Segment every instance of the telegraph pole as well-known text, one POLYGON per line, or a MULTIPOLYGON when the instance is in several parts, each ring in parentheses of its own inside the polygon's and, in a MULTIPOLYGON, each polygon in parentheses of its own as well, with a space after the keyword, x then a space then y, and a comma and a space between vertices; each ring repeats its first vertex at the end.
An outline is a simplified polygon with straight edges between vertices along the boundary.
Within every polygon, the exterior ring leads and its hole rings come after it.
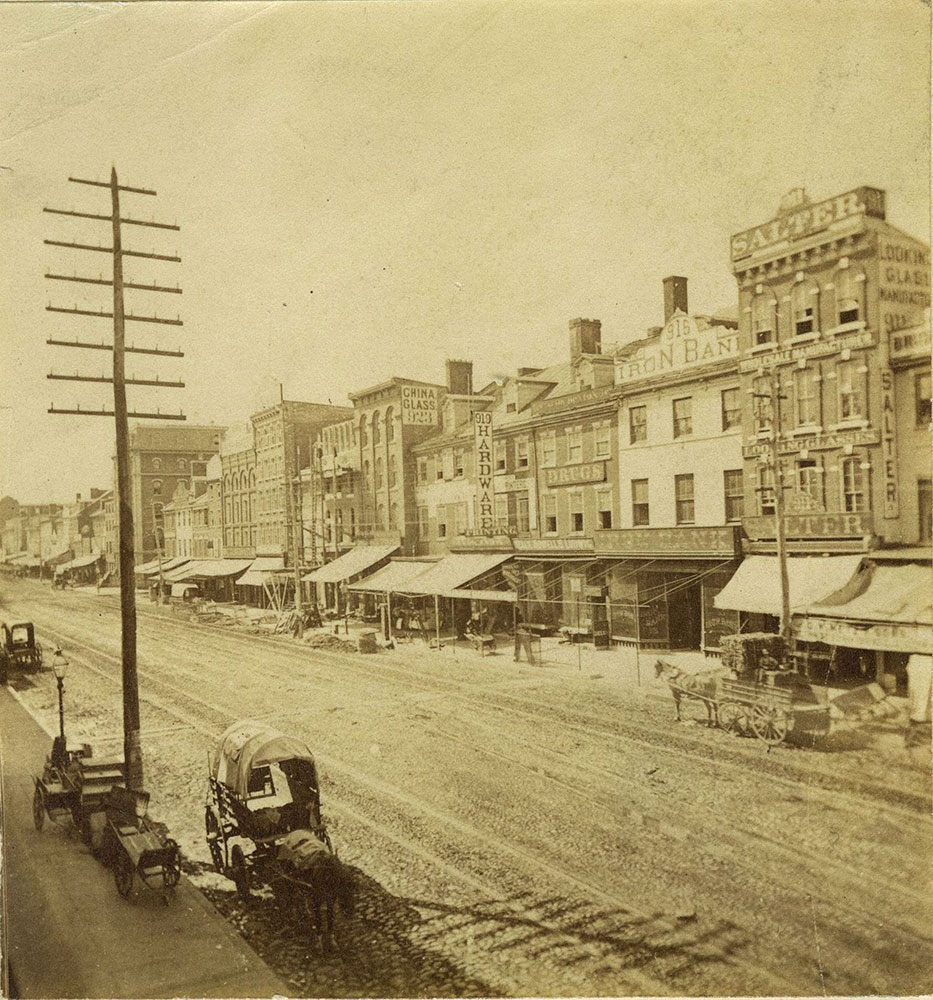
MULTIPOLYGON (((283 386, 280 382, 280 405, 283 442, 283 481, 286 507, 285 514, 288 527, 287 536, 290 540, 294 556, 295 594, 295 609, 300 621, 300 617, 302 613, 302 605, 300 581, 299 553, 302 547, 302 540, 300 534, 300 528, 296 531, 295 517, 294 482, 288 471, 289 460, 287 442, 287 426, 283 386)), ((296 443, 296 468, 298 464, 296 443)), ((299 624, 299 636, 302 630, 299 624)))
POLYGON ((49 413, 89 416, 112 416, 115 421, 119 547, 123 713, 125 776, 128 788, 142 790, 144 779, 141 744, 137 662, 134 563, 134 531, 130 483, 128 418, 184 420, 185 415, 127 411, 126 384, 176 388, 184 388, 184 382, 125 378, 125 356, 127 352, 159 356, 183 357, 181 350, 165 350, 125 345, 125 326, 127 321, 182 326, 181 320, 125 312, 124 294, 126 289, 160 293, 182 294, 178 287, 124 281, 123 260, 129 258, 181 262, 177 256, 123 249, 122 226, 128 225, 178 231, 178 225, 121 217, 120 192, 156 196, 154 190, 119 185, 115 167, 108 182, 69 177, 70 182, 109 189, 111 198, 111 215, 44 208, 44 212, 112 223, 112 247, 45 239, 45 245, 110 254, 112 258, 112 279, 45 273, 48 279, 112 287, 112 311, 47 306, 47 311, 83 316, 112 318, 113 324, 112 344, 48 339, 47 344, 112 352, 112 376, 102 376, 48 374, 49 379, 113 384, 113 410, 62 409, 50 406, 49 413))
POLYGON ((773 486, 776 550, 779 567, 781 606, 779 633, 782 639, 785 651, 789 648, 791 635, 791 624, 790 601, 784 509, 784 496, 783 471, 781 463, 779 447, 779 436, 781 424, 781 401, 786 398, 781 393, 779 370, 775 364, 772 375, 769 379, 767 393, 756 393, 751 389, 752 398, 766 401, 770 411, 769 455, 768 462, 771 469, 773 486))

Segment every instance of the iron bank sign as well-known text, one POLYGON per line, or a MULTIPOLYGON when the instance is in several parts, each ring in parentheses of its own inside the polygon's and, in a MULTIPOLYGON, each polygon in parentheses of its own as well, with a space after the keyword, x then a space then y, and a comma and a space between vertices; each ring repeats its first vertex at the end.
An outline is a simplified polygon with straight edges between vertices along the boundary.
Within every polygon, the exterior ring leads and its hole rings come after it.
POLYGON ((736 330, 720 326, 701 326, 696 319, 677 310, 657 337, 653 337, 639 345, 635 352, 626 357, 617 359, 616 366, 616 379, 621 383, 739 356, 738 334, 736 330))

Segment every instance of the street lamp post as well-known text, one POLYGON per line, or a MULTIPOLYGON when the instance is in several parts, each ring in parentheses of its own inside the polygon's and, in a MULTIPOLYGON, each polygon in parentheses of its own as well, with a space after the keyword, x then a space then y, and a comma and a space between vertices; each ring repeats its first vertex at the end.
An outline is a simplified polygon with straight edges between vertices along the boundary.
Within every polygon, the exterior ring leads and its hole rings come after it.
POLYGON ((64 680, 69 662, 59 647, 54 652, 52 666, 56 679, 58 695, 59 723, 59 735, 53 742, 53 764, 59 765, 67 761, 66 740, 64 726, 64 708, 63 704, 64 680))

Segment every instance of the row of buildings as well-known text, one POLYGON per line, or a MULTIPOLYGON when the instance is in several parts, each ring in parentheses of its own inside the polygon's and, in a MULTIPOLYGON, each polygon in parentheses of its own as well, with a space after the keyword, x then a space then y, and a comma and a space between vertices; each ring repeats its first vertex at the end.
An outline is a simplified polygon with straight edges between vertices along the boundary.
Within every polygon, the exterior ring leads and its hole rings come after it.
MULTIPOLYGON (((660 324, 633 340, 624 330, 608 345, 599 319, 571 319, 564 361, 476 385, 471 361, 451 360, 437 384, 397 376, 350 395, 348 407, 286 401, 252 416, 246 429, 136 427, 132 443, 137 565, 225 600, 275 601, 297 579, 307 597, 340 614, 348 604, 373 612, 377 603, 415 606, 438 627, 457 629, 479 606, 490 619, 511 623, 516 607, 527 624, 643 646, 717 651, 722 634, 773 628, 781 606, 776 507, 780 489, 791 599, 800 647, 836 675, 901 677, 907 654, 929 652, 931 526, 929 246, 887 223, 884 191, 863 187, 814 204, 799 188, 784 197, 774 218, 732 236, 729 253, 738 290, 736 307, 717 314, 691 311, 686 277, 666 277, 658 289, 660 324), (875 606, 885 595, 900 594, 897 611, 875 606)), ((113 534, 103 534, 102 552, 115 553, 113 534)))

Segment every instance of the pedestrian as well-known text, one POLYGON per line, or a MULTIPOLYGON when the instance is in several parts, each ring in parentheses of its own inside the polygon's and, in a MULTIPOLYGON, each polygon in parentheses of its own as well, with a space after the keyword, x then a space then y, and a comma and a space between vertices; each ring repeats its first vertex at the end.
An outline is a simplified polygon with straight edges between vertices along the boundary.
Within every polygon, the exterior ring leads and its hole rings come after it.
POLYGON ((912 760, 921 767, 930 767, 933 737, 933 723, 931 723, 931 700, 933 700, 933 656, 915 654, 910 656, 907 666, 908 690, 908 723, 905 735, 905 746, 912 760))
POLYGON ((532 633, 523 626, 520 612, 516 606, 514 621, 514 662, 519 662, 521 653, 523 649, 530 665, 535 663, 532 645, 532 633))

